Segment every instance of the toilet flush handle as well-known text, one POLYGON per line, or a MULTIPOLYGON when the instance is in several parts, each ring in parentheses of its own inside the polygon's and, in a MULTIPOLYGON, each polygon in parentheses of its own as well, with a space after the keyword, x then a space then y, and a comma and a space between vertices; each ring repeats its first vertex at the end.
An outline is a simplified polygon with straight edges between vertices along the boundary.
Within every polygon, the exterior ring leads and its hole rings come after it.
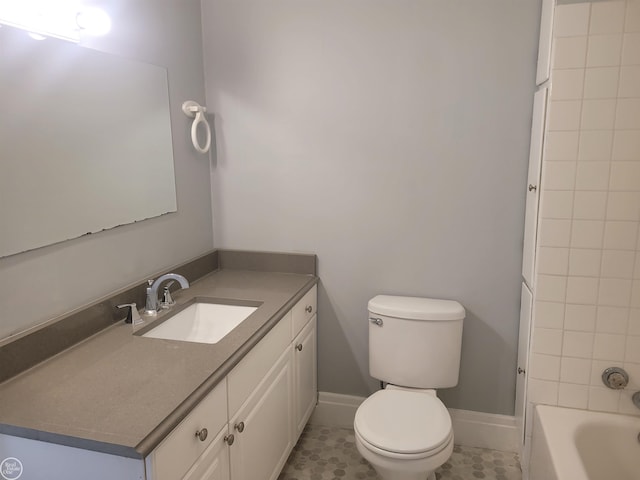
POLYGON ((378 326, 383 326, 383 320, 380 318, 372 317, 371 319, 370 317, 370 322, 378 326))

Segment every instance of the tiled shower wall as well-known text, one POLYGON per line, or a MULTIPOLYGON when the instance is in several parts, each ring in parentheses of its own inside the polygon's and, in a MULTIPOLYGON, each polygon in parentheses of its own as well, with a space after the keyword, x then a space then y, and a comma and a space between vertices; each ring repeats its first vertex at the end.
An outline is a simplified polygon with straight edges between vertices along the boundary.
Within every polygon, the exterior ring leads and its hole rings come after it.
POLYGON ((631 403, 631 395, 640 388, 640 127, 640 0, 629 0, 559 5, 555 13, 553 59, 541 186, 542 190, 539 226, 533 332, 529 369, 529 401, 584 409, 627 413, 640 416, 640 411, 631 403), (625 367, 631 378, 629 386, 623 391, 607 389, 601 381, 602 370, 611 366, 625 367))

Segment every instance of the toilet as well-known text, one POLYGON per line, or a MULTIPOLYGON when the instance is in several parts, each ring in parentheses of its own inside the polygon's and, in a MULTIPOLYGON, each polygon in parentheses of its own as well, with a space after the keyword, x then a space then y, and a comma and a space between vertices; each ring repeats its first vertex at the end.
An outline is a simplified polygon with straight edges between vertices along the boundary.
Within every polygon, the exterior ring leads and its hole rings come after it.
POLYGON ((378 295, 369 301, 369 369, 371 376, 387 383, 386 388, 375 392, 358 407, 354 422, 354 428, 357 449, 384 480, 435 480, 434 471, 448 460, 453 450, 453 433, 451 419, 447 409, 436 395, 436 389, 452 387, 458 383, 463 322, 465 311, 461 304, 455 301, 413 297, 378 295))

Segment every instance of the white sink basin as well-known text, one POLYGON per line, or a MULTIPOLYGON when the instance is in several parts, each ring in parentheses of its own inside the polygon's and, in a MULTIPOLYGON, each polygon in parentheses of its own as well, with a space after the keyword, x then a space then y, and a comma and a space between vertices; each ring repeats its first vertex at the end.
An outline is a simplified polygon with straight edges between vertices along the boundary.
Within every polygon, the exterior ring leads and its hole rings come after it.
POLYGON ((217 343, 258 308, 254 306, 244 306, 210 303, 195 303, 163 322, 143 335, 145 337, 213 344, 217 343))

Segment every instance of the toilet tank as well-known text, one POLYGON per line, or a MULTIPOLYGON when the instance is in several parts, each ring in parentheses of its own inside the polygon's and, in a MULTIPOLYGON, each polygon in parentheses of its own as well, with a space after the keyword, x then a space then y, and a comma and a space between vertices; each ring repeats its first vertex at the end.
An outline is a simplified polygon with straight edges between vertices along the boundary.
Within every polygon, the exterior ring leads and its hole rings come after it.
POLYGON ((413 297, 378 295, 369 301, 369 366, 371 376, 391 384, 415 388, 445 388, 457 385, 459 374, 463 322, 465 311, 461 304, 455 301, 413 297))

